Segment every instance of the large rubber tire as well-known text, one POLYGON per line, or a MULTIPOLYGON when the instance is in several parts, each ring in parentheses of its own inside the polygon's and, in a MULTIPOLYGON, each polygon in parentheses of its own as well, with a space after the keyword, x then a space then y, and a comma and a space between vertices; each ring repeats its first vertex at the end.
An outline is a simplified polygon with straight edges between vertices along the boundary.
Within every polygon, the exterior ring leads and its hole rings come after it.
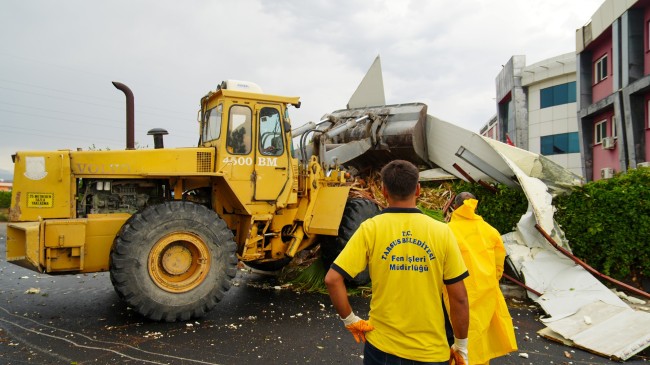
POLYGON ((110 277, 117 294, 140 314, 152 320, 172 322, 201 317, 217 305, 231 285, 231 279, 235 277, 237 264, 236 249, 232 233, 223 220, 212 211, 201 205, 185 201, 174 201, 148 207, 130 217, 122 227, 115 240, 110 257, 110 277))
MULTIPOLYGON (((379 207, 371 200, 355 198, 349 200, 346 204, 341 222, 339 228, 338 236, 325 240, 321 246, 323 262, 327 269, 333 262, 346 245, 349 240, 363 222, 379 213, 379 207)), ((370 279, 367 267, 363 272, 360 273, 350 281, 348 279, 348 284, 355 286, 362 286, 368 284, 370 279)))

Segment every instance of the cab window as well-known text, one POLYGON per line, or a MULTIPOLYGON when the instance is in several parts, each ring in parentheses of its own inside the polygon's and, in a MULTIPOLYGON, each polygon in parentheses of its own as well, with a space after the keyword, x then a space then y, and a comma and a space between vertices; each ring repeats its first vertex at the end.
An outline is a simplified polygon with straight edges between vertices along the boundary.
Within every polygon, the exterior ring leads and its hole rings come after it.
POLYGON ((229 124, 227 142, 227 151, 233 154, 249 154, 251 151, 251 143, 252 129, 251 125, 252 119, 252 113, 249 107, 241 105, 234 105, 230 107, 229 114, 229 124))
POLYGON ((260 110, 259 116, 260 120, 259 137, 259 149, 262 155, 277 156, 282 155, 284 152, 283 131, 281 119, 279 111, 277 109, 270 107, 265 107, 260 110))
POLYGON ((213 140, 218 139, 220 135, 222 116, 222 104, 219 104, 217 107, 210 109, 206 112, 204 116, 203 133, 202 139, 204 142, 213 140))

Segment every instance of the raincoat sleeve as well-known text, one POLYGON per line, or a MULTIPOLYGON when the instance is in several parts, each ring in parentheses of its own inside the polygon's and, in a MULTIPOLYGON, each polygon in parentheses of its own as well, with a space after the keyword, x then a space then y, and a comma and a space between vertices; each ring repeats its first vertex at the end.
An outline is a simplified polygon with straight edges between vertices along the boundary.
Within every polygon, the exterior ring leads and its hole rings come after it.
POLYGON ((503 274, 504 268, 504 264, 506 253, 504 245, 501 236, 497 230, 493 229, 492 239, 491 239, 493 246, 494 255, 495 261, 496 275, 496 279, 500 280, 503 274))

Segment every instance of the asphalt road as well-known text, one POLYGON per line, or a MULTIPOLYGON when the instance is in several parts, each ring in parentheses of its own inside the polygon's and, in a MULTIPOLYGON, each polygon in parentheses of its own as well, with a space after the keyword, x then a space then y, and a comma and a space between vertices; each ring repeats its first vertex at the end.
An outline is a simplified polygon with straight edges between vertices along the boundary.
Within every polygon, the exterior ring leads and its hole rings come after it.
MULTIPOLYGON (((51 276, 35 273, 7 263, 5 258, 6 226, 0 222, 0 364, 170 364, 174 365, 217 364, 361 364, 362 346, 355 343, 337 318, 326 295, 299 293, 286 289, 276 289, 274 278, 243 271, 238 273, 233 287, 216 309, 201 319, 185 323, 161 323, 145 320, 121 302, 112 287, 107 273, 81 275, 51 276)), ((492 361, 491 365, 512 364, 620 364, 595 355, 541 338, 535 333, 544 326, 537 320, 542 313, 528 301, 517 303, 511 301, 519 351, 492 361)), ((368 298, 353 297, 351 301, 357 315, 367 316, 368 298)), ((648 364, 648 357, 636 356, 625 364, 648 364)))

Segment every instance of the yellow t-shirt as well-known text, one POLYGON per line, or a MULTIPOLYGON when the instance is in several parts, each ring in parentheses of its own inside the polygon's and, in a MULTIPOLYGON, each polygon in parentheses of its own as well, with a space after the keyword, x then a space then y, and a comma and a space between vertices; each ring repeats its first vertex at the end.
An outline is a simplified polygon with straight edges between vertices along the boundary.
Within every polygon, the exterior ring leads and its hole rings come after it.
POLYGON ((454 283, 467 277, 468 273, 454 236, 448 226, 425 215, 415 208, 387 208, 380 214, 363 222, 334 262, 332 268, 348 278, 354 277, 368 265, 372 284, 372 296, 370 304, 369 322, 376 328, 366 334, 367 341, 382 351, 407 359, 426 362, 447 361, 449 357, 449 348, 445 334, 442 298, 443 285, 454 283))

